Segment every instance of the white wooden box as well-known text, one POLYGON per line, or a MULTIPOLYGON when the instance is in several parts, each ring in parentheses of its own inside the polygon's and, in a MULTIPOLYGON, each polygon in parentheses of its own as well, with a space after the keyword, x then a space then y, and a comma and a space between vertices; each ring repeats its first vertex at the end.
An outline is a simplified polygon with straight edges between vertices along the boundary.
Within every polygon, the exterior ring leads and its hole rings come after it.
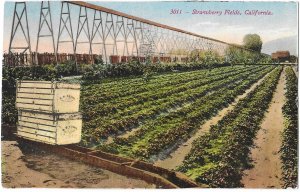
POLYGON ((17 83, 16 106, 16 108, 37 111, 42 111, 54 113, 74 113, 79 112, 80 84, 69 84, 56 82, 46 81, 18 81, 17 83))
POLYGON ((57 145, 63 145, 68 144, 79 143, 81 139, 82 119, 80 113, 64 114, 46 113, 34 111, 18 110, 18 119, 17 132, 18 136, 31 140, 50 144, 57 145))

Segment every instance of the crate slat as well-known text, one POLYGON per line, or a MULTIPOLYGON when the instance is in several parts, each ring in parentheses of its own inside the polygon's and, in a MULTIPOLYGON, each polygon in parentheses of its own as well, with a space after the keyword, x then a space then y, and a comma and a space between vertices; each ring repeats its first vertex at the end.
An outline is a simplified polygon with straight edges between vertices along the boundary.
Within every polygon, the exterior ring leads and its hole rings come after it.
POLYGON ((56 131, 56 126, 54 125, 48 125, 36 123, 34 123, 23 121, 19 121, 18 124, 22 126, 31 128, 35 129, 39 129, 49 131, 56 131))
POLYGON ((30 123, 39 124, 51 126, 55 126, 56 125, 54 119, 50 120, 47 120, 35 118, 29 117, 19 116, 19 122, 26 122, 30 123))
POLYGON ((54 145, 56 142, 54 138, 42 136, 29 133, 20 131, 18 129, 18 135, 27 139, 40 142, 46 143, 54 145))
POLYGON ((27 127, 19 126, 18 129, 19 131, 28 133, 32 134, 37 135, 48 137, 54 138, 54 139, 56 138, 56 134, 55 132, 51 132, 37 129, 27 127))
POLYGON ((56 86, 56 88, 61 89, 78 89, 79 90, 80 89, 80 85, 78 84, 69 84, 61 83, 57 83, 56 86))
POLYGON ((37 88, 31 87, 33 88, 27 87, 29 88, 24 88, 20 87, 20 89, 18 86, 18 93, 24 93, 39 94, 52 94, 54 93, 54 89, 47 89, 45 88, 46 89, 37 88))
POLYGON ((53 100, 40 99, 26 98, 18 98, 17 101, 18 99, 18 103, 32 104, 43 105, 51 105, 52 107, 53 103, 53 100))
POLYGON ((17 108, 24 109, 29 109, 43 111, 53 111, 53 106, 49 105, 41 105, 31 104, 17 103, 16 106, 17 108))
POLYGON ((49 120, 51 121, 56 117, 52 115, 54 114, 48 113, 38 113, 30 111, 19 110, 18 113, 19 116, 26 117, 36 118, 40 119, 49 120))
POLYGON ((38 82, 34 81, 36 82, 28 81, 21 81, 20 83, 19 81, 18 88, 46 88, 51 89, 53 88, 53 84, 50 82, 42 81, 38 82))
POLYGON ((17 96, 17 101, 20 97, 21 98, 38 99, 51 100, 53 100, 54 95, 53 94, 45 95, 41 94, 27 93, 19 93, 18 91, 17 96))

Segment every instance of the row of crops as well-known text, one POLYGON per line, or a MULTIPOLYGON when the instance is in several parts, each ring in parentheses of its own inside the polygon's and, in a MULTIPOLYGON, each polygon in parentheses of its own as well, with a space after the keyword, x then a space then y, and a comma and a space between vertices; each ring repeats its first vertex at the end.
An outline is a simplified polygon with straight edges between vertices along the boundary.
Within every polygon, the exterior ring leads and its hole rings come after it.
POLYGON ((204 122, 214 116, 221 109, 225 107, 230 103, 233 102, 236 96, 242 94, 254 82, 259 79, 271 69, 255 69, 239 73, 239 74, 217 82, 213 85, 214 83, 207 85, 204 89, 205 92, 210 91, 210 93, 195 99, 192 104, 184 106, 177 110, 170 112, 155 119, 151 119, 143 124, 135 133, 127 138, 114 139, 116 141, 108 146, 111 152, 114 152, 137 158, 152 159, 161 153, 165 153, 170 148, 177 148, 173 145, 179 145, 183 141, 187 140, 204 122), (211 91, 211 87, 215 87, 216 85, 218 88, 211 91))
POLYGON ((189 72, 155 76, 146 83, 142 78, 126 79, 107 83, 86 85, 82 93, 82 107, 84 118, 84 140, 86 144, 95 146, 96 145, 111 152, 117 153, 128 156, 142 158, 148 160, 162 153, 171 146, 178 144, 188 138, 193 132, 197 130, 202 123, 214 115, 221 109, 231 103, 237 95, 241 94, 255 82, 273 69, 272 67, 261 66, 252 67, 237 66, 233 67, 227 67, 189 72), (133 134, 126 138, 117 136, 133 129, 138 130, 133 134), (107 145, 103 145, 109 136, 114 136, 114 142, 107 145))
POLYGON ((82 108, 84 116, 86 131, 93 131, 86 134, 94 140, 99 140, 99 138, 105 138, 109 135, 128 130, 138 125, 138 122, 146 118, 150 118, 154 116, 165 109, 171 108, 184 102, 183 99, 187 100, 197 96, 202 96, 196 92, 199 88, 212 82, 224 79, 238 73, 242 70, 248 70, 241 67, 226 67, 224 68, 218 68, 210 71, 206 70, 155 76, 148 81, 145 81, 141 78, 126 79, 109 83, 94 84, 83 87, 82 96, 82 108), (189 90, 189 93, 184 92, 189 90))
POLYGON ((297 78, 294 72, 291 67, 290 67, 285 70, 286 74, 286 90, 285 94, 286 98, 286 101, 282 109, 285 120, 285 128, 283 134, 283 139, 281 149, 281 158, 283 167, 283 175, 284 187, 293 187, 293 188, 297 187, 298 173, 298 152, 297 148, 298 144, 298 115, 297 96, 298 92, 297 85, 297 78))
POLYGON ((242 185, 240 181, 242 177, 242 171, 249 166, 248 154, 253 143, 253 139, 260 127, 260 124, 269 105, 281 73, 282 68, 277 68, 258 86, 236 105, 234 109, 229 113, 216 125, 211 127, 210 132, 196 140, 193 144, 193 148, 187 156, 184 162, 178 169, 197 181, 208 184, 213 187, 241 187, 242 185))
MULTIPOLYGON (((155 75, 146 80, 142 77, 118 79, 114 81, 85 84, 82 91, 81 106, 84 120, 83 137, 82 145, 97 148, 111 153, 152 162, 167 156, 185 142, 200 129, 205 122, 213 117, 221 110, 234 102, 237 96, 241 95, 255 83, 262 79, 264 80, 235 105, 233 109, 228 113, 215 125, 211 126, 209 132, 201 136, 194 141, 191 149, 180 166, 176 169, 198 182, 207 184, 212 187, 242 187, 241 179, 243 175, 243 171, 251 166, 249 155, 254 139, 271 101, 283 68, 271 66, 229 66, 214 69, 172 73, 161 75, 155 75)), ((295 187, 297 183, 297 106, 295 102, 297 95, 297 79, 291 68, 286 68, 286 74, 287 90, 285 94, 287 99, 283 109, 285 120, 285 128, 281 150, 281 158, 283 162, 283 179, 286 187, 295 187)))

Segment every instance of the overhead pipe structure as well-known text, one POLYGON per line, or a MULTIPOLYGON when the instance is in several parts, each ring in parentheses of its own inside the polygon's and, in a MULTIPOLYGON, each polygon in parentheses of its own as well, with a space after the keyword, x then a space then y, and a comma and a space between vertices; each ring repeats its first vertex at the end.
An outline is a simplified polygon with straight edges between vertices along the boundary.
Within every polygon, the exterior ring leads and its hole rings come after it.
MULTIPOLYGON (((38 50, 40 37, 52 37, 54 54, 57 62, 57 55, 62 44, 70 43, 72 47, 72 53, 76 64, 78 48, 81 44, 87 44, 89 47, 87 52, 93 58, 93 54, 102 56, 104 63, 114 63, 114 59, 120 61, 119 57, 128 59, 134 57, 145 60, 145 58, 150 57, 159 59, 162 57, 169 57, 173 61, 179 58, 186 58, 192 50, 213 50, 217 52, 221 55, 225 55, 225 50, 229 47, 234 47, 246 51, 253 52, 252 50, 246 49, 241 46, 229 43, 215 39, 203 36, 180 29, 127 14, 100 6, 80 1, 61 1, 60 22, 58 32, 56 47, 55 46, 50 7, 50 3, 41 1, 39 29, 37 39, 36 53, 38 50), (71 12, 70 5, 79 7, 79 15, 77 21, 77 26, 75 36, 73 33, 73 28, 71 18, 71 12), (49 33, 46 35, 39 35, 45 22, 49 33), (88 12, 93 12, 93 16, 91 19, 88 15, 88 12), (68 34, 62 40, 62 33, 68 34), (80 37, 86 39, 81 42, 80 37), (101 51, 94 51, 98 47, 101 51), (90 29, 89 23, 92 25, 90 29)), ((11 45, 15 37, 15 33, 20 27, 24 35, 27 46, 23 47, 23 52, 29 51, 31 53, 30 37, 27 17, 26 2, 16 2, 15 6, 9 50, 9 53, 18 48, 11 45), (24 7, 19 14, 16 6, 20 4, 24 7), (22 17, 27 18, 22 22, 22 17)))

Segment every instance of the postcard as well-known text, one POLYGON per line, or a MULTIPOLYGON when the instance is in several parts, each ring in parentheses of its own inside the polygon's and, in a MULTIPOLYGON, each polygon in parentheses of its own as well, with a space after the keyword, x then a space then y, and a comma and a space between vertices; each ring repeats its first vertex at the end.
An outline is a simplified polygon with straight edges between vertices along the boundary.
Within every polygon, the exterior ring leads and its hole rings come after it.
POLYGON ((48 188, 145 189, 203 188, 274 189, 298 188, 298 131, 298 81, 299 3, 290 1, 90 1, 5 1, 3 5, 2 52, 1 159, 2 187, 7 190, 14 188, 48 188))

